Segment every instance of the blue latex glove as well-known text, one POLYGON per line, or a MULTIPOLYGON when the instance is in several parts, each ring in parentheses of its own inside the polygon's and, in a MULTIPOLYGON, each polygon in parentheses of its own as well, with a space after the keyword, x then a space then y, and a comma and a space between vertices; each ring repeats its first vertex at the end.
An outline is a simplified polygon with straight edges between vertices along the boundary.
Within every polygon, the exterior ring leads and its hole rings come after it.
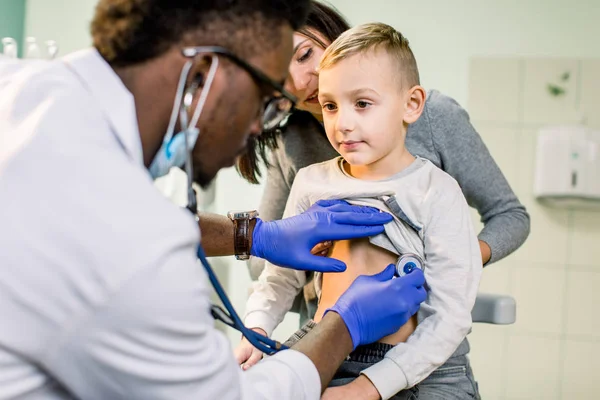
POLYGON ((324 272, 340 272, 346 269, 345 263, 336 259, 312 255, 311 250, 316 244, 326 241, 344 240, 377 235, 384 231, 383 225, 391 221, 393 216, 370 207, 353 206, 342 200, 323 200, 317 202, 305 212, 296 216, 276 221, 267 222, 257 219, 252 238, 251 255, 265 259, 273 264, 298 270, 308 270, 324 272))
POLYGON ((411 318, 418 310, 421 303, 426 299, 425 280, 423 273, 420 269, 416 269, 405 276, 393 279, 395 271, 395 264, 390 264, 386 269, 377 275, 369 276, 359 276, 339 299, 334 306, 326 310, 325 314, 331 311, 338 313, 344 321, 352 339, 354 349, 360 345, 374 343, 382 338, 395 332, 411 318))

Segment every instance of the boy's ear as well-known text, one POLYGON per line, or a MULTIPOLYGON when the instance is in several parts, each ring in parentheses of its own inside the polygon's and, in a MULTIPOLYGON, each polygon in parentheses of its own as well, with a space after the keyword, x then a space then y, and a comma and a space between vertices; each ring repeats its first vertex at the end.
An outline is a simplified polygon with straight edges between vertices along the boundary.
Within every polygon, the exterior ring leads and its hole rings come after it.
POLYGON ((406 97, 406 109, 404 117, 404 123, 411 124, 416 122, 421 115, 423 111, 425 103, 426 97, 426 93, 423 87, 417 85, 408 90, 406 97))

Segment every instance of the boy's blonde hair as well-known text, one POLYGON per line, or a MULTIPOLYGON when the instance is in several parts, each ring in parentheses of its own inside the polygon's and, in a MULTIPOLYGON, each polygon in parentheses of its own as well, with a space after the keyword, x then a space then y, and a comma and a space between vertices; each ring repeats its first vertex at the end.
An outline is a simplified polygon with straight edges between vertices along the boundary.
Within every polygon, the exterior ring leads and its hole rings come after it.
POLYGON ((323 70, 333 66, 342 60, 358 54, 364 54, 371 50, 384 49, 393 59, 397 60, 398 66, 401 72, 402 83, 403 87, 409 88, 420 84, 419 74, 415 57, 406 38, 392 27, 383 23, 367 23, 351 28, 338 37, 325 51, 320 62, 318 69, 323 70))

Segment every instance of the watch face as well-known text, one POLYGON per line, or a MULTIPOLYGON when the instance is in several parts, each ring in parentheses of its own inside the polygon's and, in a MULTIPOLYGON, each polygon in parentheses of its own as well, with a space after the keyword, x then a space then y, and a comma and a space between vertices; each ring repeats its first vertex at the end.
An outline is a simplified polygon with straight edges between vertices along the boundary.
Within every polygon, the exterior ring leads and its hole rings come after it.
POLYGON ((244 218, 251 219, 255 218, 258 216, 258 212, 256 210, 248 211, 246 210, 242 211, 232 210, 234 211, 229 211, 227 215, 230 219, 246 219, 244 218))

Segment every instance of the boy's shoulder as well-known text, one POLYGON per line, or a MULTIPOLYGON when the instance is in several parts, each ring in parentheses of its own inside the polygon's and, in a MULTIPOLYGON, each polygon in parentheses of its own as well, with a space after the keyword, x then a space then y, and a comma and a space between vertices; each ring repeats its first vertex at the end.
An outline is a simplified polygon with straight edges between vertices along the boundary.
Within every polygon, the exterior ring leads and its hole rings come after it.
POLYGON ((298 171, 295 182, 299 178, 303 180, 318 181, 326 179, 328 180, 334 177, 334 176, 339 170, 339 164, 341 157, 338 156, 329 160, 309 165, 309 166, 302 168, 298 171))
POLYGON ((426 191, 436 195, 436 197, 449 197, 447 198, 455 197, 451 194, 458 192, 463 193, 457 181, 450 175, 434 164, 429 160, 423 158, 425 166, 420 170, 422 170, 420 178, 425 186, 426 191))

